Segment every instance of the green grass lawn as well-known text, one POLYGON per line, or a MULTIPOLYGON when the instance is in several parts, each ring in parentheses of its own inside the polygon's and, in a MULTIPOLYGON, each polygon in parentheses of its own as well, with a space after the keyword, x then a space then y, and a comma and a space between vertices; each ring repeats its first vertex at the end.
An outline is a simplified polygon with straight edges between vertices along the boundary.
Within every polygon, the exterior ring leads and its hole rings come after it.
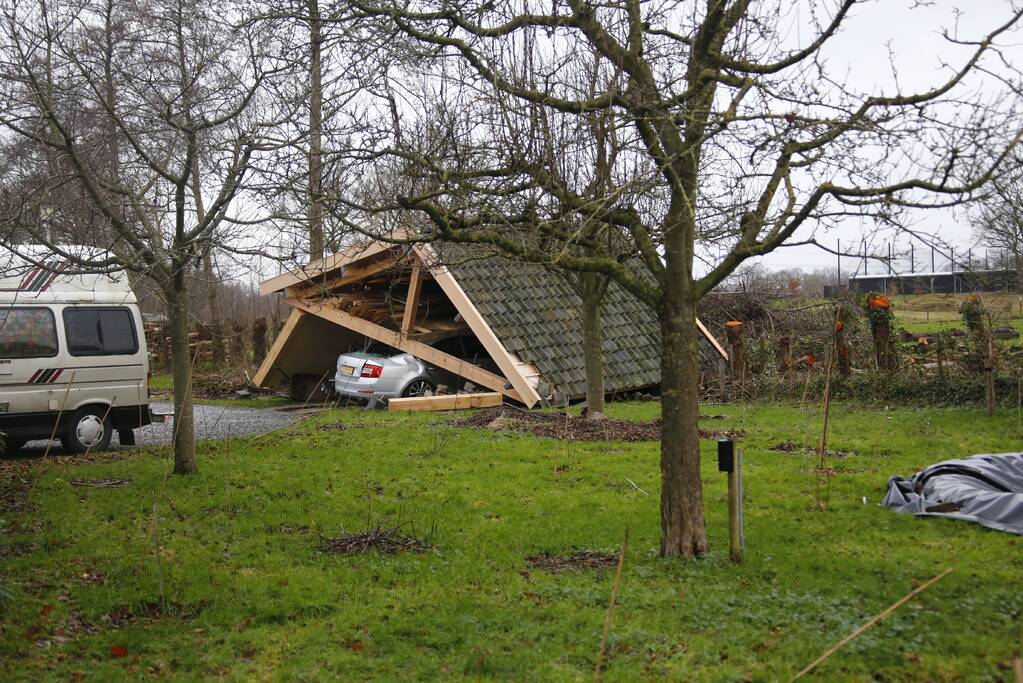
MULTIPOLYGON (((699 561, 659 560, 658 448, 656 443, 569 443, 510 433, 452 428, 450 415, 369 413, 354 409, 328 413, 266 440, 202 443, 198 476, 168 477, 169 455, 165 450, 141 450, 106 461, 70 467, 58 456, 33 486, 30 510, 11 510, 12 491, 0 496, 0 585, 11 596, 0 604, 0 680, 116 680, 149 678, 312 681, 433 679, 586 680, 592 677, 614 573, 589 570, 556 574, 527 569, 527 556, 592 548, 615 553, 628 526, 631 538, 609 642, 608 680, 785 680, 867 619, 948 566, 953 573, 826 661, 811 678, 818 680, 1009 681, 1011 657, 1023 647, 1023 540, 962 522, 901 516, 879 507, 887 479, 948 457, 1021 448, 1023 436, 1015 413, 988 419, 980 411, 924 409, 867 410, 837 403, 833 408, 830 447, 849 454, 835 459, 828 512, 814 511, 812 456, 769 450, 782 441, 811 447, 819 434, 820 416, 782 406, 704 406, 706 429, 745 429, 747 561, 739 567, 727 561, 725 478, 716 471, 713 442, 705 442, 703 477, 712 553, 699 561), (423 554, 336 556, 317 551, 318 537, 398 520, 429 536, 434 548, 423 554), (130 478, 126 488, 89 488, 69 485, 73 479, 130 478), (341 422, 345 429, 317 430, 317 424, 341 422)), ((656 403, 611 404, 614 416, 645 420, 656 415, 656 403)), ((0 470, 0 489, 32 478, 30 469, 7 482, 0 470)))

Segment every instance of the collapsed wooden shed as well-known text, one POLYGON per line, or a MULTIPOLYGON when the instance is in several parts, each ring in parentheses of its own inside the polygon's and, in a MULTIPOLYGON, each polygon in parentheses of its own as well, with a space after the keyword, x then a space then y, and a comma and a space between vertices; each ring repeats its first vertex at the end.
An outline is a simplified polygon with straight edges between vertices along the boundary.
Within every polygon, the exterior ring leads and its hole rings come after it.
MULTIPOLYGON (((339 354, 364 345, 367 338, 405 352, 528 407, 580 398, 586 395, 579 298, 565 278, 538 265, 513 261, 477 245, 398 245, 370 241, 260 283, 262 295, 283 291, 292 312, 253 380, 259 386, 277 386, 286 381, 311 387, 332 375, 339 354), (496 365, 497 373, 436 349, 429 342, 454 334, 475 335, 496 365)), ((603 305, 605 384, 608 394, 654 387, 659 381, 658 325, 652 310, 612 282, 603 305)), ((728 359, 724 350, 698 320, 701 333, 700 357, 708 372, 716 372, 719 360, 728 359)))

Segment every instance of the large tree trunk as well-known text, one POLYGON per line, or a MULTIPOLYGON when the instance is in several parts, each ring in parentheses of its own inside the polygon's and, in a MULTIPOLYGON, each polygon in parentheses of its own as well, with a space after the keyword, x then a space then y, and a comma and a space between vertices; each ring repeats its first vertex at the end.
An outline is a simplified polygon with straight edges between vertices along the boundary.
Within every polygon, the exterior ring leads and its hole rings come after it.
POLYGON ((603 413, 605 409, 605 383, 601 308, 606 288, 606 278, 600 274, 589 272, 579 273, 579 292, 582 303, 582 320, 583 346, 585 365, 587 415, 592 416, 603 413))
POLYGON ((192 368, 189 345, 188 304, 185 288, 184 268, 174 275, 171 291, 167 293, 173 367, 174 421, 173 428, 174 474, 191 474, 197 471, 194 444, 194 427, 191 384, 192 368))
POLYGON ((689 557, 706 553, 709 547, 704 524, 698 425, 699 408, 698 403, 699 370, 698 353, 698 331, 696 325, 696 304, 668 285, 661 311, 661 384, 662 428, 661 451, 661 518, 662 534, 660 554, 665 557, 689 557))
POLYGON ((309 137, 309 165, 308 202, 309 242, 310 260, 317 260, 323 258, 324 244, 321 192, 322 172, 322 79, 321 54, 322 26, 318 0, 308 0, 310 43, 310 68, 309 137))

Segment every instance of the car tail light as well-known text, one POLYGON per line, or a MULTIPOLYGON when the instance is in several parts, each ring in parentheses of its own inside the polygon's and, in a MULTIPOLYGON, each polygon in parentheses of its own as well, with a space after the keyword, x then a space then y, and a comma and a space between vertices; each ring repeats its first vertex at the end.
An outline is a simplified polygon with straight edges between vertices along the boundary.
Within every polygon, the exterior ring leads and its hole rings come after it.
POLYGON ((360 376, 364 378, 379 378, 382 373, 383 367, 377 364, 366 362, 361 371, 360 376))
POLYGON ((147 398, 150 398, 151 394, 150 393, 150 388, 152 376, 152 372, 147 370, 146 383, 147 398))

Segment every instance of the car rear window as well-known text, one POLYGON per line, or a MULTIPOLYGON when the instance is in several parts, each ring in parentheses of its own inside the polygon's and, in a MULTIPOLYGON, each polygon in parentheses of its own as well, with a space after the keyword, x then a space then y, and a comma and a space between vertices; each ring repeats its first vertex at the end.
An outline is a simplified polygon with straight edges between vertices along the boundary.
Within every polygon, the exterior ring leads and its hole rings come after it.
POLYGON ((41 308, 11 308, 0 311, 0 358, 13 359, 52 357, 56 355, 58 350, 55 317, 49 309, 41 308))
POLYGON ((363 349, 354 349, 357 351, 361 351, 368 355, 374 355, 383 357, 387 357, 399 355, 401 352, 385 344, 378 342, 373 342, 363 349))
POLYGON ((124 308, 66 308, 63 314, 69 352, 75 356, 124 355, 137 353, 139 347, 131 312, 124 308))

